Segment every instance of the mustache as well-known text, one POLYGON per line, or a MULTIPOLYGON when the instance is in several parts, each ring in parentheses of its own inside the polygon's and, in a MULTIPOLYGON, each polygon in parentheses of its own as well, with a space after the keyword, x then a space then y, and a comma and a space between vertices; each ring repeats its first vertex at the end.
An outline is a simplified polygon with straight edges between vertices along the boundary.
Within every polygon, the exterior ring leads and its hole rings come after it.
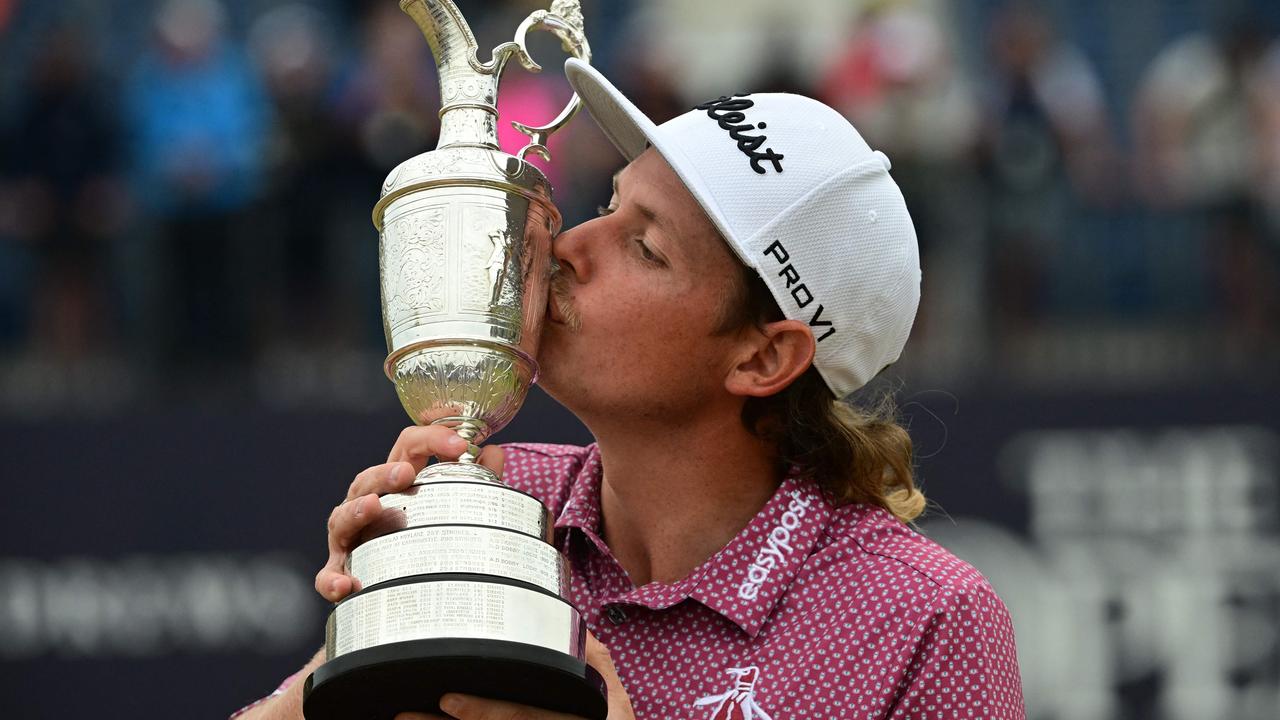
POLYGON ((576 308, 568 281, 558 265, 554 265, 550 280, 550 302, 555 303, 555 308, 562 324, 572 331, 578 331, 581 327, 581 318, 576 308))

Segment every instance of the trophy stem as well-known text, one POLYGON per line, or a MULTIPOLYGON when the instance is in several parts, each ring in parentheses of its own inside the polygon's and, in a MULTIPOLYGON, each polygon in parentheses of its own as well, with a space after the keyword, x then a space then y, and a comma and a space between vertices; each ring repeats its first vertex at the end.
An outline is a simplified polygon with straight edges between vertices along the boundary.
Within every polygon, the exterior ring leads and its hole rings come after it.
MULTIPOLYGON (((481 433, 482 429, 476 422, 470 419, 463 419, 454 428, 456 433, 468 443, 468 447, 466 451, 460 455, 457 462, 462 463, 476 463, 481 452, 481 448, 474 444, 475 438, 481 433)), ((433 425, 442 422, 438 421, 433 425)))

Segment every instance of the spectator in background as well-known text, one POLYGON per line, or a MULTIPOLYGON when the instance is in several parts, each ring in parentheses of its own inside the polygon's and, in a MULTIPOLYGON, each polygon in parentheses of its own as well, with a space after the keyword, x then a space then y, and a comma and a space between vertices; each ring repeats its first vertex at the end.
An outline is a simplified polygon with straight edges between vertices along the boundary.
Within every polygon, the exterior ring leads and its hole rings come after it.
POLYGON ((348 69, 340 85, 334 108, 338 121, 352 135, 360 163, 373 184, 365 186, 374 203, 377 191, 388 172, 403 160, 434 148, 438 132, 439 91, 429 48, 418 28, 399 9, 396 3, 372 3, 363 21, 362 40, 354 66, 348 69))
POLYGON ((77 361, 106 345, 116 319, 111 310, 110 279, 106 271, 109 242, 121 232, 128 202, 119 176, 120 130, 102 83, 91 68, 86 38, 76 25, 56 27, 38 45, 38 53, 30 66, 12 141, 0 156, 2 174, 9 179, 0 189, 0 204, 8 207, 0 236, 10 235, 10 255, 26 255, 32 262, 23 317, 11 317, 9 322, 27 329, 18 335, 25 335, 36 354, 48 360, 77 361))
MULTIPOLYGON (((349 136, 345 136, 334 115, 335 65, 340 59, 334 46, 330 19, 310 4, 290 3, 273 8, 254 21, 248 34, 250 54, 263 78, 271 104, 273 121, 264 148, 265 188, 263 198, 248 229, 259 259, 251 283, 259 300, 254 311, 255 349, 269 352, 272 345, 301 346, 335 341, 346 333, 335 332, 334 319, 340 315, 341 302, 332 294, 340 268, 336 255, 342 242, 352 240, 334 231, 347 225, 335 217, 348 212, 361 215, 367 222, 368 208, 347 210, 377 191, 375 184, 352 196, 341 178, 350 170, 349 136)), ((371 251, 373 232, 371 225, 364 235, 370 242, 359 243, 364 250, 371 251)))
POLYGON ((338 315, 332 318, 331 334, 353 338, 359 345, 380 350, 385 348, 380 317, 376 238, 369 215, 385 177, 399 162, 436 147, 439 128, 439 89, 430 50, 419 29, 394 3, 369 3, 361 20, 360 42, 351 63, 341 70, 329 110, 342 139, 342 151, 336 159, 341 167, 340 202, 332 208, 330 228, 340 243, 332 249, 341 269, 334 279, 338 315))
MULTIPOLYGON (((564 170, 564 185, 555 187, 555 202, 562 212, 566 229, 598 216, 600 208, 608 206, 612 192, 611 177, 617 169, 614 147, 593 122, 576 119, 554 137, 563 137, 561 154, 554 157, 564 170)), ((612 54, 626 59, 627 69, 619 81, 627 96, 650 117, 661 123, 686 111, 693 103, 683 99, 673 83, 678 71, 667 63, 664 55, 651 41, 657 31, 644 19, 634 25, 612 54)))
POLYGON ((1258 126, 1261 138, 1258 151, 1261 173, 1258 190, 1267 215, 1268 229, 1272 244, 1280 243, 1280 39, 1273 41, 1256 75, 1256 88, 1259 105, 1258 126))
POLYGON ((1048 18, 1035 6, 1018 0, 1003 7, 994 18, 991 40, 992 77, 986 99, 986 124, 983 155, 987 175, 992 262, 992 300, 1004 330, 1017 332, 1048 316, 1060 316, 1084 309, 1100 295, 1098 268, 1105 268, 1106 252, 1087 253, 1079 223, 1082 209, 1110 202, 1117 189, 1110 181, 1114 167, 1113 144, 1107 124, 1107 112, 1100 80, 1082 52, 1057 36, 1048 18))
POLYGON ((962 72, 945 27, 950 26, 943 3, 918 0, 873 2, 858 20, 845 47, 818 81, 819 97, 848 117, 870 142, 892 157, 894 174, 911 209, 924 263, 940 273, 923 292, 915 342, 928 344, 931 362, 942 364, 963 363, 979 351, 982 217, 980 187, 975 159, 979 128, 979 107, 973 84, 962 72))
POLYGON ((130 77, 127 98, 133 132, 132 159, 137 193, 158 224, 159 236, 168 259, 165 277, 174 312, 164 325, 168 360, 198 368, 236 359, 243 349, 245 299, 238 283, 234 241, 238 221, 260 189, 267 122, 267 107, 258 80, 239 47, 223 35, 226 17, 217 0, 169 0, 159 7, 155 18, 154 44, 139 60, 130 77))
POLYGON ((1267 239, 1266 208, 1273 197, 1280 130, 1278 115, 1280 73, 1267 63, 1267 38, 1257 20, 1244 15, 1226 23, 1218 33, 1191 34, 1173 42, 1155 58, 1142 81, 1135 105, 1136 181, 1145 203, 1162 212, 1188 235, 1194 250, 1187 262, 1208 284, 1211 315, 1202 319, 1206 327, 1228 330, 1226 352, 1248 359, 1262 344, 1275 350, 1280 333, 1280 249, 1267 239))
POLYGON ((942 27, 946 22, 937 3, 884 0, 871 4, 858 22, 842 54, 822 76, 818 85, 820 94, 895 159, 895 177, 903 165, 947 165, 965 161, 974 148, 978 126, 978 109, 971 82, 959 72, 951 45, 942 27))

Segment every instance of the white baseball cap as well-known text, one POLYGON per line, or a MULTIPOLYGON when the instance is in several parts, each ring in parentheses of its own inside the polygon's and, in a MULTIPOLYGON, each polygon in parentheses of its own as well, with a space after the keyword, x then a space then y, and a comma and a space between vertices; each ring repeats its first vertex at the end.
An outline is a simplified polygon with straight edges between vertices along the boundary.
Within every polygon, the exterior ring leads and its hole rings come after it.
POLYGON ((790 93, 742 94, 715 99, 657 126, 592 66, 572 58, 565 63, 568 80, 603 131, 629 162, 652 146, 665 158, 744 264, 757 270, 786 317, 808 323, 817 341, 814 364, 837 398, 859 389, 900 356, 917 312, 921 278, 916 234, 900 190, 889 174, 889 158, 872 149, 841 114, 816 100, 790 93))

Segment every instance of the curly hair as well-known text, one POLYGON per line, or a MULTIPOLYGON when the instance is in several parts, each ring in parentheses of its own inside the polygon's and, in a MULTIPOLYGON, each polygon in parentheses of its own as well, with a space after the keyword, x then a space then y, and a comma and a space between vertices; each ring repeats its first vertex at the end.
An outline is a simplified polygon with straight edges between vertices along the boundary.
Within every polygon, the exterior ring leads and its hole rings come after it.
MULTIPOLYGON (((914 483, 912 440, 906 429, 898 421, 892 394, 885 393, 871 403, 860 406, 837 399, 815 367, 810 367, 786 389, 774 396, 748 398, 742 410, 742 422, 753 433, 776 444, 783 467, 798 467, 803 476, 815 482, 835 504, 860 503, 882 506, 903 522, 912 522, 924 512, 927 499, 914 483)), ((763 281, 744 265, 736 292, 725 299, 718 332, 734 332, 745 327, 780 320, 784 317, 763 281)))

